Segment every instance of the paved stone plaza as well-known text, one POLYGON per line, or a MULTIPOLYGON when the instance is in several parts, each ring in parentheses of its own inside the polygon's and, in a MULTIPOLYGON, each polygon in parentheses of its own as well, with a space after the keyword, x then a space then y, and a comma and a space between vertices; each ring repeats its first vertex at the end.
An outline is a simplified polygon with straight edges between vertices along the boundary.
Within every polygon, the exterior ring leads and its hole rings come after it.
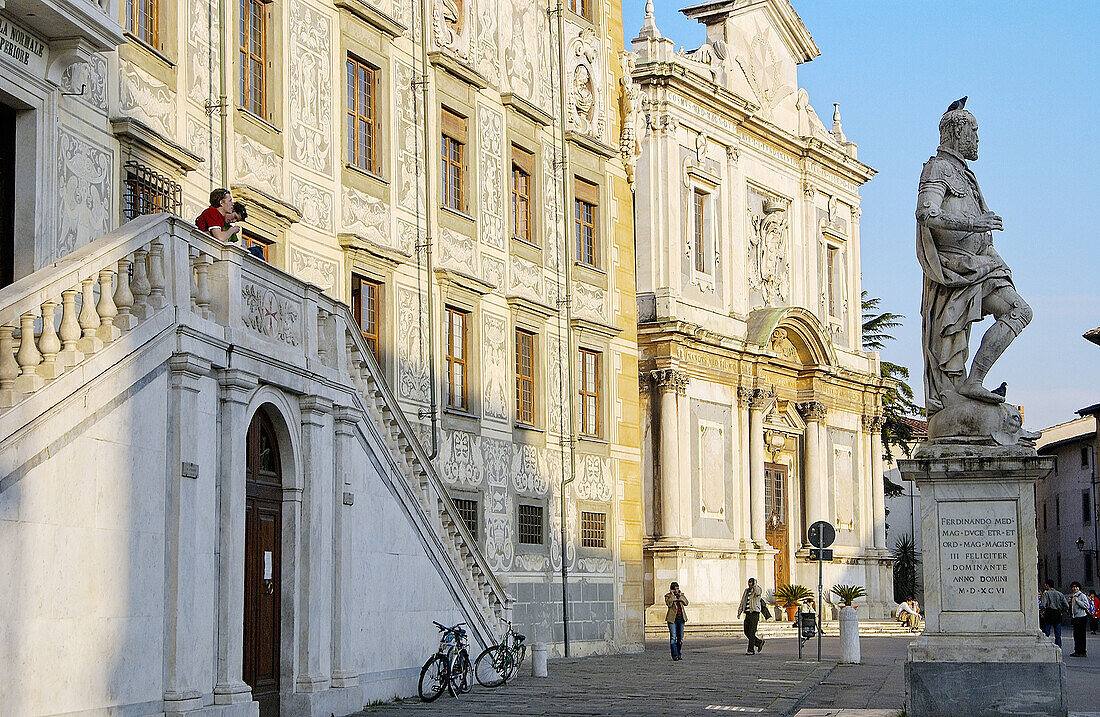
MULTIPOLYGON (((526 663, 521 677, 503 688, 489 690, 478 687, 457 700, 446 694, 428 705, 415 698, 366 710, 359 716, 386 717, 427 714, 470 715, 619 715, 642 716, 715 715, 729 712, 768 715, 797 715, 804 717, 887 717, 900 714, 904 699, 903 667, 908 639, 899 637, 865 638, 861 641, 862 665, 839 665, 839 640, 833 635, 823 640, 823 662, 819 664, 808 658, 816 655, 815 643, 807 643, 806 659, 799 661, 794 639, 769 639, 762 655, 744 655, 744 640, 701 639, 685 643, 683 662, 670 661, 666 641, 649 638, 644 654, 605 656, 550 661, 550 679, 532 679, 526 663)), ((1090 634, 1091 656, 1082 660, 1067 658, 1070 707, 1076 717, 1100 713, 1100 695, 1095 687, 1100 677, 1100 640, 1090 634)))

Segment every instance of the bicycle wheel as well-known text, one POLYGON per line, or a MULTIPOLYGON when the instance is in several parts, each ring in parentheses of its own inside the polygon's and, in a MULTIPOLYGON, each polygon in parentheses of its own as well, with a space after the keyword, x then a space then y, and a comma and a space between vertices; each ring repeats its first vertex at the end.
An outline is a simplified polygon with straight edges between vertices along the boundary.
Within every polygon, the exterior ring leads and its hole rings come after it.
POLYGON ((450 671, 450 684, 452 693, 456 696, 460 694, 468 693, 472 689, 471 666, 469 656, 467 651, 464 647, 455 658, 450 671))
POLYGON ((488 688, 498 687, 506 681, 505 674, 508 670, 507 663, 507 654, 499 644, 486 649, 480 654, 475 662, 474 674, 479 684, 488 688))
POLYGON ((431 702, 440 696, 448 684, 448 672, 445 658, 437 654, 432 656, 425 664, 421 671, 418 687, 419 696, 425 702, 431 702))
POLYGON ((526 651, 526 645, 518 645, 511 651, 511 660, 507 667, 507 673, 505 676, 505 681, 512 680, 519 671, 524 659, 526 651))

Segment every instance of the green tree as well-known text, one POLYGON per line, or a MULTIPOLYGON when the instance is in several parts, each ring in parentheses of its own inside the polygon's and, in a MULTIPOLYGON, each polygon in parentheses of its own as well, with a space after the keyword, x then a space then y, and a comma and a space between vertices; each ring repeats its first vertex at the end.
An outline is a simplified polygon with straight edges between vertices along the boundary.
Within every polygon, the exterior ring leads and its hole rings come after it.
POLYGON ((917 551, 912 536, 904 534, 897 539, 891 551, 893 563, 894 601, 899 602, 911 599, 915 596, 918 585, 918 566, 920 562, 920 557, 917 551))
MULTIPOLYGON (((908 368, 881 359, 880 364, 881 377, 892 380, 892 386, 883 397, 883 408, 882 447, 885 454, 892 455, 892 447, 897 447, 906 457, 910 455, 914 428, 904 419, 923 415, 923 409, 913 401, 914 395, 908 383, 910 376, 908 368)), ((880 310, 881 299, 869 296, 864 290, 861 295, 863 335, 863 350, 868 351, 882 351, 888 342, 895 340, 890 332, 902 325, 903 315, 880 310)))

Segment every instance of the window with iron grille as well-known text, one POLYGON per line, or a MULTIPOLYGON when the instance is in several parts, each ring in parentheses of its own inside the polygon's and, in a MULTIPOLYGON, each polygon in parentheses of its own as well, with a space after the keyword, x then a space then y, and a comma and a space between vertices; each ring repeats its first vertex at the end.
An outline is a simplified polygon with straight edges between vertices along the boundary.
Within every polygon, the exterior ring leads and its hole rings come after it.
POLYGON ((181 190, 180 185, 146 166, 132 160, 125 163, 123 167, 125 178, 123 205, 124 220, 128 221, 143 215, 165 212, 180 214, 181 190))
POLYGON ((518 532, 520 544, 540 545, 544 543, 543 528, 544 510, 542 506, 526 504, 518 504, 518 532))
POLYGON ((582 511, 582 528, 581 543, 582 547, 601 548, 606 548, 606 513, 602 512, 596 512, 582 511))
POLYGON ((473 499, 457 498, 453 498, 453 502, 457 509, 460 516, 474 540, 478 540, 478 501, 473 499))

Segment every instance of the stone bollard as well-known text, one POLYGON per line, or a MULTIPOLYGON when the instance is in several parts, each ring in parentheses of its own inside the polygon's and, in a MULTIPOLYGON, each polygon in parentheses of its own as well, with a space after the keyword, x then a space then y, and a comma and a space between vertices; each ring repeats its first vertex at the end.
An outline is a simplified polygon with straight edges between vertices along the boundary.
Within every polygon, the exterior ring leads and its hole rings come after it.
POLYGON ((532 646, 532 676, 540 678, 544 678, 548 677, 548 647, 546 643, 534 643, 532 646))
POLYGON ((840 610, 839 625, 841 648, 841 663, 858 664, 861 660, 857 610, 853 607, 845 607, 840 610))

